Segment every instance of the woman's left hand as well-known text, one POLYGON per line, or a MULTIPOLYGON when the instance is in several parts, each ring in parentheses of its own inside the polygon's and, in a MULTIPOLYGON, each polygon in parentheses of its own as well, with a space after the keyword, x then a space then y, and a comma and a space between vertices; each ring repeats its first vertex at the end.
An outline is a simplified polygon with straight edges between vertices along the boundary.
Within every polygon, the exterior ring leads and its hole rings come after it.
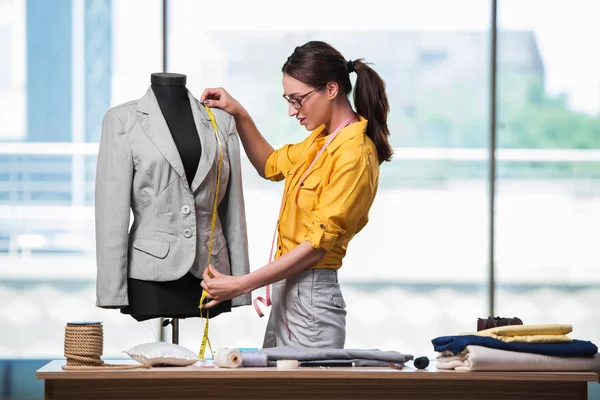
POLYGON ((242 284, 241 277, 237 276, 232 276, 223 274, 218 271, 211 265, 203 271, 201 286, 207 293, 207 298, 212 300, 207 303, 202 305, 202 308, 210 308, 224 301, 232 299, 244 293, 244 289, 242 284))

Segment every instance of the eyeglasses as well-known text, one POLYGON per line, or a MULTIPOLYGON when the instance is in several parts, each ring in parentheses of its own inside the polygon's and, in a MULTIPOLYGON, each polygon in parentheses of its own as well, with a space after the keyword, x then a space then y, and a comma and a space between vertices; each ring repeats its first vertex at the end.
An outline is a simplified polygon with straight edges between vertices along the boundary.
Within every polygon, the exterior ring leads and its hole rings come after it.
POLYGON ((285 95, 286 94, 282 95, 285 100, 293 107, 296 109, 300 109, 302 106, 302 101, 311 94, 316 91, 323 89, 326 85, 322 85, 318 87, 305 94, 295 98, 291 98, 285 95))

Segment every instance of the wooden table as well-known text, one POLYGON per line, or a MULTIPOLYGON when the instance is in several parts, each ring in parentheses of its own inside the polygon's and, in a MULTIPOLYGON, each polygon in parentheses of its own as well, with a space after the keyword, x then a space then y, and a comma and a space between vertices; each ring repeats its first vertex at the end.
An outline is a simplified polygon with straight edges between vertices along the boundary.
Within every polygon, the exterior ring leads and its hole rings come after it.
MULTIPOLYGON (((598 381, 598 374, 590 372, 471 372, 443 371, 430 367, 424 371, 406 367, 402 370, 387 368, 314 368, 306 367, 293 370, 280 370, 276 368, 249 368, 227 369, 200 367, 178 367, 126 370, 86 371, 62 371, 63 360, 55 360, 36 371, 36 378, 45 380, 45 399, 247 399, 402 399, 435 400, 456 398, 461 400, 534 399, 554 400, 565 399, 587 399, 587 382, 598 381)), ((124 363, 120 360, 106 363, 124 363)))

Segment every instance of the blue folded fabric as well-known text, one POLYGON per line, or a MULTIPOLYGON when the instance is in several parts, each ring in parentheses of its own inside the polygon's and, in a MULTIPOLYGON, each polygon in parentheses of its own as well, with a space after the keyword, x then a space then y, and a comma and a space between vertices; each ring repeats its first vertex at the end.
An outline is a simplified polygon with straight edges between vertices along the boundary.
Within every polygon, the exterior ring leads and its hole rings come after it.
POLYGON ((457 336, 443 336, 433 339, 434 350, 438 352, 446 351, 450 351, 454 354, 460 353, 469 345, 476 345, 496 349, 552 356, 571 357, 583 357, 592 356, 598 352, 597 346, 590 341, 572 340, 571 342, 559 343, 508 343, 494 338, 474 335, 459 335, 457 336))

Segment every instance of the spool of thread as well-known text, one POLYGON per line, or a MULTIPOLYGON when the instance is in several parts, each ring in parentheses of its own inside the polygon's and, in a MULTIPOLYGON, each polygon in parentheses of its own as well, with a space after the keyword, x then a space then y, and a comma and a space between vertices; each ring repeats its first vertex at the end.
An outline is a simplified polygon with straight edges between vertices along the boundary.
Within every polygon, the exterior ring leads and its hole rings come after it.
POLYGON ((225 368, 237 368, 241 366, 243 361, 242 354, 236 349, 229 349, 226 348, 222 349, 218 349, 215 354, 214 362, 218 367, 225 368))
POLYGON ((138 364, 105 364, 101 357, 103 353, 103 328, 101 322, 72 322, 67 324, 65 328, 64 349, 64 355, 67 359, 66 365, 62 366, 62 370, 98 370, 121 369, 149 368, 149 366, 138 364))
POLYGON ((258 351, 249 351, 245 352, 242 352, 242 367, 268 367, 268 356, 266 353, 258 351))
POLYGON ((418 369, 426 369, 429 364, 429 359, 426 357, 422 356, 417 358, 413 361, 413 365, 418 369))
POLYGON ((277 368, 280 369, 294 369, 298 368, 298 360, 277 360, 277 368))

